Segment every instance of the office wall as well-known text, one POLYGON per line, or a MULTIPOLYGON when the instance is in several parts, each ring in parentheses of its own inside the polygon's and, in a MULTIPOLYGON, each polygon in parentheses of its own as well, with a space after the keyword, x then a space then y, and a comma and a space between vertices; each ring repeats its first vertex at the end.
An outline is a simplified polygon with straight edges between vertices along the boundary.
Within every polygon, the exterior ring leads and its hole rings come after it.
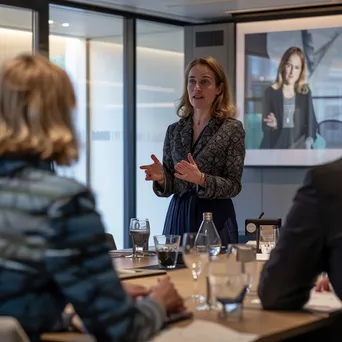
MULTIPOLYGON (((291 205, 294 194, 303 181, 307 168, 282 168, 274 167, 270 168, 258 167, 245 167, 242 182, 243 187, 241 192, 233 201, 235 206, 240 233, 244 231, 244 223, 246 218, 254 218, 259 216, 261 212, 265 213, 265 217, 272 217, 285 219, 287 213, 291 205)), ((197 57, 210 55, 218 59, 222 64, 229 77, 234 93, 235 91, 235 27, 233 23, 193 26, 185 28, 185 60, 186 64, 197 57), (207 42, 207 46, 203 46, 203 40, 199 43, 200 47, 196 46, 196 34, 199 41, 204 38, 207 42), (214 32, 218 35, 214 39, 210 40, 210 34, 205 32, 214 32), (223 31, 223 40, 220 39, 220 34, 216 31, 223 31), (219 45, 212 42, 219 42, 219 45)))

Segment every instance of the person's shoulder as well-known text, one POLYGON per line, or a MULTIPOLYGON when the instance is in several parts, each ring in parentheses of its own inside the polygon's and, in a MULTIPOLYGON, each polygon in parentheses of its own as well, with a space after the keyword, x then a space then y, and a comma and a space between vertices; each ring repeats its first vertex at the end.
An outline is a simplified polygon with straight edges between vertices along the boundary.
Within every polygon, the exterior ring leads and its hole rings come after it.
MULTIPOLYGON (((50 218, 54 218, 70 216, 76 214, 83 214, 93 212, 96 210, 95 198, 91 190, 83 184, 74 179, 59 176, 49 172, 45 174, 45 179, 40 186, 49 191, 53 195, 47 209, 47 213, 50 218)), ((34 184, 37 188, 40 185, 34 184)))
POLYGON ((230 117, 229 118, 225 118, 222 123, 221 127, 224 131, 229 132, 235 132, 236 134, 240 134, 244 135, 245 133, 242 122, 239 119, 230 117))
POLYGON ((336 194, 342 197, 342 158, 330 162, 315 166, 310 169, 307 174, 308 177, 315 186, 320 193, 331 194, 336 194))
POLYGON ((278 92, 282 89, 278 87, 276 83, 274 83, 270 85, 265 89, 264 94, 266 95, 270 95, 278 92))
POLYGON ((25 181, 30 183, 30 187, 33 192, 44 194, 49 194, 51 198, 56 198, 72 196, 79 193, 89 192, 90 191, 86 186, 74 179, 66 177, 60 176, 52 172, 43 170, 35 169, 28 169, 24 176, 25 181))
POLYGON ((172 132, 179 127, 182 123, 182 119, 180 120, 179 120, 169 125, 167 129, 170 132, 172 132))
POLYGON ((191 116, 189 116, 185 118, 181 118, 177 121, 169 125, 167 129, 168 134, 172 134, 182 129, 183 129, 184 126, 188 126, 189 124, 190 119, 191 121, 191 116))
POLYGON ((61 177, 49 171, 33 168, 27 168, 14 177, 0 179, 0 184, 3 193, 6 193, 6 196, 0 196, 0 204, 7 205, 12 205, 14 202, 17 210, 28 212, 45 214, 48 209, 53 203, 60 202, 71 202, 75 199, 88 207, 94 208, 95 205, 93 196, 90 190, 85 186, 73 179, 65 177, 61 177))
POLYGON ((95 207, 95 202, 94 197, 90 189, 83 184, 74 179, 57 175, 57 174, 47 171, 36 169, 29 169, 25 171, 24 179, 30 193, 37 198, 48 207, 53 203, 58 203, 79 202, 78 206, 84 206, 94 209, 95 207))

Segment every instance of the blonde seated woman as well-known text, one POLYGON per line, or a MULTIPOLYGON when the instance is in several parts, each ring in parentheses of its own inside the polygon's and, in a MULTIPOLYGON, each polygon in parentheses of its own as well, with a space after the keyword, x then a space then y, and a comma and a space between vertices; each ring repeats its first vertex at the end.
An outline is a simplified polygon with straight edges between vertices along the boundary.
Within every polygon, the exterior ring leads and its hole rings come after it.
POLYGON ((61 320, 62 311, 70 303, 83 323, 84 330, 92 334, 99 341, 145 341, 161 329, 170 313, 177 313, 184 310, 183 301, 168 277, 163 278, 151 289, 135 286, 122 285, 108 255, 109 248, 100 215, 96 211, 95 199, 91 191, 74 180, 57 176, 47 166, 51 163, 68 166, 78 160, 78 147, 72 117, 72 111, 76 103, 73 87, 66 73, 43 56, 26 54, 9 61, 0 69, 0 284, 0 316, 13 316, 19 321, 32 342, 38 342, 42 333, 52 331, 61 320), (134 301, 137 296, 145 298, 134 301))

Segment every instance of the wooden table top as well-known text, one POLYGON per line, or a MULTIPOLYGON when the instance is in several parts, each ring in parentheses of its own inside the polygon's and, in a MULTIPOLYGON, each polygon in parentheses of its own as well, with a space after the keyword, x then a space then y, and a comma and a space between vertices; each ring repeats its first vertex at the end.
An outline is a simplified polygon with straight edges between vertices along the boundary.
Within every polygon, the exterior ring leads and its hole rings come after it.
MULTIPOLYGON (((188 305, 188 309, 194 313, 194 319, 199 319, 211 321, 227 326, 239 332, 255 334, 259 336, 258 342, 266 342, 277 341, 296 336, 325 326, 331 323, 334 318, 330 315, 325 313, 293 312, 284 312, 266 311, 261 309, 260 305, 251 303, 251 300, 256 298, 256 293, 247 296, 244 306, 242 321, 232 321, 217 319, 218 312, 197 311, 192 307, 188 305)), ((182 296, 185 298, 193 294, 194 284, 190 273, 188 269, 184 268, 183 269, 171 270, 167 272, 171 279, 182 296)), ((158 264, 155 256, 148 257, 134 259, 123 257, 113 259, 113 263, 116 268, 133 268, 150 266, 158 264)), ((73 334, 46 334, 43 341, 84 342, 90 342, 94 340, 90 337, 73 334)), ((139 284, 147 286, 151 286, 155 284, 160 276, 145 277, 123 280, 126 282, 139 284)), ((205 294, 205 283, 206 269, 198 280, 199 290, 201 294, 205 294)), ((263 266, 263 262, 258 262, 258 274, 263 266)), ((189 324, 189 320, 176 324, 183 325, 189 324)))
MULTIPOLYGON (((196 311, 193 307, 188 306, 189 310, 193 311, 194 318, 212 321, 225 325, 239 332, 256 334, 261 337, 256 341, 278 341, 281 339, 292 337, 312 330, 329 323, 329 315, 321 313, 297 312, 279 312, 262 310, 260 305, 251 303, 251 300, 256 298, 256 292, 252 291, 252 294, 247 296, 244 306, 242 321, 236 321, 218 320, 218 312, 196 311)), ((185 268, 183 269, 171 270, 167 273, 182 296, 185 298, 193 294, 193 282, 190 271, 185 268)), ((137 259, 123 258, 117 258, 113 259, 116 268, 143 267, 157 264, 157 257, 146 257, 137 259)), ((150 286, 154 285, 159 277, 150 277, 139 278, 124 280, 127 282, 150 286)), ((200 294, 206 294, 205 279, 208 270, 204 270, 198 281, 200 294)), ((264 262, 257 262, 259 275, 264 263, 264 262)))

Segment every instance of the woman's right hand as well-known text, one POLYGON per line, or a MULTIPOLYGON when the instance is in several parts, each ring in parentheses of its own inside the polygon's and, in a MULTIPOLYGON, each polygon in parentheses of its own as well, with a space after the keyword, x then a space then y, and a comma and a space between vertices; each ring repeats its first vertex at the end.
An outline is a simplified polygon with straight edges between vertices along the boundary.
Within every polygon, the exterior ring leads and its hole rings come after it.
POLYGON ((140 169, 145 170, 145 180, 150 181, 154 181, 163 182, 164 178, 163 169, 161 162, 158 159, 153 153, 150 158, 153 160, 153 163, 149 165, 144 165, 140 166, 140 169))
POLYGON ((315 290, 317 291, 315 292, 331 292, 332 288, 328 277, 322 277, 316 284, 315 290))
POLYGON ((172 314, 181 312, 185 311, 186 307, 185 307, 183 298, 181 297, 171 281, 169 276, 165 276, 159 280, 156 286, 153 287, 150 296, 152 298, 163 306, 168 314, 172 314))
POLYGON ((264 121, 268 127, 275 129, 277 129, 277 120, 274 114, 274 113, 271 112, 265 119, 264 117, 264 121))

